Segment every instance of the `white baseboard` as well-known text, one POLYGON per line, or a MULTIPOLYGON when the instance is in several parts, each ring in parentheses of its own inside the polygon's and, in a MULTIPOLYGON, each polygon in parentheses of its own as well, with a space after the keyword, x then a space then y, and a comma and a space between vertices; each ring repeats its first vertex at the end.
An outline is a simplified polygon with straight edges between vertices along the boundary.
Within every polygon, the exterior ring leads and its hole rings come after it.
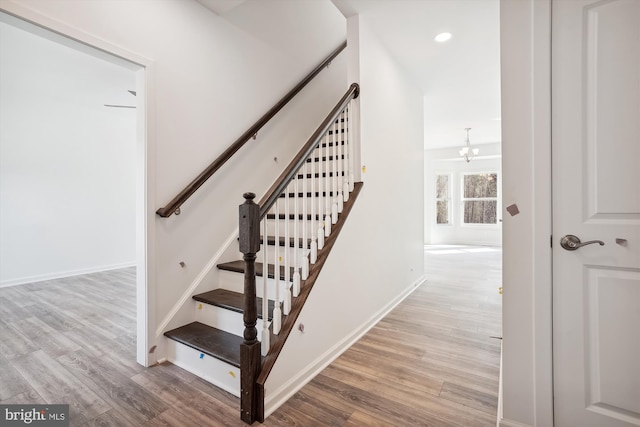
POLYGON ((50 273, 25 277, 4 280, 0 282, 0 288, 27 284, 57 279, 94 273, 115 270, 124 268, 135 267, 136 265, 136 261, 131 261, 122 263, 91 267, 87 268, 50 273))
POLYGON ((520 423, 512 420, 504 419, 504 418, 499 420, 499 427, 533 427, 531 425, 520 423))
POLYGON ((502 351, 503 348, 502 343, 502 339, 501 342, 500 362, 499 371, 499 377, 498 400, 497 408, 496 427, 500 427, 500 421, 503 416, 503 391, 502 374, 503 376, 502 351))
POLYGON ((331 363, 347 350, 392 310, 422 284, 425 282, 427 276, 423 275, 387 305, 377 312, 366 322, 319 357, 304 370, 292 378, 275 391, 265 396, 265 418, 272 414, 283 404, 331 363))

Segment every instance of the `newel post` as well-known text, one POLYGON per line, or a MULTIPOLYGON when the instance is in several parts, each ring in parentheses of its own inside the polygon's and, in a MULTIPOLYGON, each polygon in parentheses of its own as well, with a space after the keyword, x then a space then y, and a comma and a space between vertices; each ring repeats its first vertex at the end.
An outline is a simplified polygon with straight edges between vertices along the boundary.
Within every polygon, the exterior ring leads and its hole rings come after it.
POLYGON ((256 254, 260 248, 260 232, 259 228, 260 220, 259 206, 252 200, 256 197, 254 193, 244 193, 245 202, 239 206, 239 249, 244 254, 243 258, 245 262, 244 285, 244 340, 240 347, 241 381, 241 419, 251 425, 258 417, 258 396, 256 382, 261 365, 260 343, 257 338, 257 331, 256 327, 257 319, 256 285, 255 266, 256 254))

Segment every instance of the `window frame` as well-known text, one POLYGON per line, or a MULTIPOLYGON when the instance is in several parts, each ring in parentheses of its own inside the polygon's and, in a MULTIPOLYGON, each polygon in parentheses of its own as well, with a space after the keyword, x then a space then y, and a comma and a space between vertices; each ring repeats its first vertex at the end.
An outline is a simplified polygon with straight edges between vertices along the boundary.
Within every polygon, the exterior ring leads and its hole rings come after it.
POLYGON ((499 170, 488 170, 488 171, 482 170, 483 171, 461 172, 460 177, 460 198, 459 196, 460 204, 460 227, 479 228, 487 228, 500 226, 501 218, 500 220, 501 198, 501 188, 500 184, 501 180, 501 175, 499 170), (490 174, 496 174, 496 197, 478 197, 468 198, 464 197, 465 177, 475 175, 486 175, 490 174), (465 223, 465 201, 496 201, 496 223, 465 223))
POLYGON ((453 207, 452 201, 453 199, 452 195, 453 187, 453 173, 449 172, 436 172, 434 175, 433 187, 434 193, 434 202, 432 206, 434 213, 434 224, 437 226, 453 226, 454 220, 454 216, 452 211, 453 207), (437 184, 439 176, 447 176, 447 188, 448 198, 437 198, 437 184), (447 202, 447 223, 438 223, 438 202, 447 202))

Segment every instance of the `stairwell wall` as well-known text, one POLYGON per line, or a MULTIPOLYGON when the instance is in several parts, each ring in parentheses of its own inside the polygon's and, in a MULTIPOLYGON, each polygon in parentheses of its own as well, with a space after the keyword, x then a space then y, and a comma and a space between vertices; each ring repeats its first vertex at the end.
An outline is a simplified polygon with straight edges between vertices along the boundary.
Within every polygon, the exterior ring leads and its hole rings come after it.
POLYGON ((246 33, 192 0, 147 1, 75 0, 0 0, 0 9, 108 51, 112 48, 147 60, 146 93, 147 106, 145 176, 147 191, 142 196, 146 201, 147 253, 147 312, 138 314, 146 317, 148 341, 138 354, 139 363, 152 364, 163 355, 164 337, 156 336, 156 327, 237 226, 238 205, 243 202, 242 193, 252 191, 261 196, 347 88, 345 83, 346 67, 344 60, 334 61, 329 69, 323 72, 269 125, 183 206, 181 215, 165 219, 154 216, 155 210, 168 201, 301 79, 344 40, 345 34, 328 34, 323 47, 311 64, 277 49, 246 33))
POLYGON ((294 328, 265 385, 265 411, 268 415, 353 343, 424 280, 423 217, 423 154, 423 105, 422 94, 417 85, 379 41, 361 16, 348 17, 348 33, 350 72, 350 79, 360 82, 362 92, 359 97, 362 165, 367 169, 362 174, 363 188, 299 317, 299 323, 304 325, 304 333, 294 328))

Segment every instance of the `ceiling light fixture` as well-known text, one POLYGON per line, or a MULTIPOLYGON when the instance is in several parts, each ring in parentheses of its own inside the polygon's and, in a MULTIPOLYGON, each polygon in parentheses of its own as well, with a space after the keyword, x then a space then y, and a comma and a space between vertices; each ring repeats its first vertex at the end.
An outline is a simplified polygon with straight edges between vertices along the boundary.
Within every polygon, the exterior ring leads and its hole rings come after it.
POLYGON ((465 128, 466 134, 466 139, 465 141, 466 145, 459 150, 459 155, 464 158, 464 159, 468 164, 479 152, 479 148, 472 148, 470 142, 469 136, 469 132, 471 128, 465 128))
POLYGON ((435 36, 434 40, 437 42, 442 43, 447 41, 452 38, 452 34, 448 32, 444 32, 435 36))

